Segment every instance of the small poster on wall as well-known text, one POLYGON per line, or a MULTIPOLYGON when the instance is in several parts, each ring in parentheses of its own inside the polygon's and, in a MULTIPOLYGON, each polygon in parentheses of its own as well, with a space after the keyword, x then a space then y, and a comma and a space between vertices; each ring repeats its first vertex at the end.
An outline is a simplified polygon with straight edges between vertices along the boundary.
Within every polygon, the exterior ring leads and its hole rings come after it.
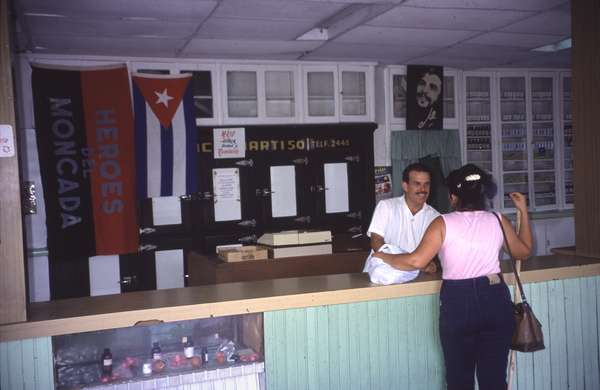
POLYGON ((244 158, 246 149, 245 138, 245 128, 217 128, 213 130, 214 148, 214 158, 217 159, 240 158, 244 158))
POLYGON ((406 126, 408 130, 441 130, 443 127, 443 67, 439 66, 415 65, 407 65, 407 109, 406 126))
POLYGON ((375 197, 376 203, 383 199, 387 199, 392 197, 392 173, 391 166, 376 166, 374 171, 375 187, 375 197))

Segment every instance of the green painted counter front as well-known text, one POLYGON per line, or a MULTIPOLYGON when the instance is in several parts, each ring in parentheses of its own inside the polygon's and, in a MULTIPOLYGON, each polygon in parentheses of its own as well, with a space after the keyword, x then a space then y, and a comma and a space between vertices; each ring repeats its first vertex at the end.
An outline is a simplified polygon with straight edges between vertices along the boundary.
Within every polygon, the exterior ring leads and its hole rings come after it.
MULTIPOLYGON (((264 332, 267 388, 271 390, 389 389, 432 390, 444 388, 444 368, 437 328, 438 294, 364 302, 265 312, 264 332)), ((527 354, 518 353, 517 373, 513 389, 524 390, 567 390, 600 390, 599 340, 600 276, 525 284, 525 289, 534 310, 543 325, 547 350, 527 354)), ((51 337, 0 342, 0 390, 53 390, 51 337)))
MULTIPOLYGON (((264 313, 265 355, 268 390, 400 389, 421 390, 444 389, 444 369, 442 352, 437 329, 439 294, 421 296, 269 312, 264 313)), ((561 280, 526 284, 524 288, 536 315, 543 326, 547 349, 533 353, 517 353, 517 369, 512 389, 525 390, 575 389, 580 390, 600 390, 599 341, 598 314, 600 310, 600 276, 561 280)))

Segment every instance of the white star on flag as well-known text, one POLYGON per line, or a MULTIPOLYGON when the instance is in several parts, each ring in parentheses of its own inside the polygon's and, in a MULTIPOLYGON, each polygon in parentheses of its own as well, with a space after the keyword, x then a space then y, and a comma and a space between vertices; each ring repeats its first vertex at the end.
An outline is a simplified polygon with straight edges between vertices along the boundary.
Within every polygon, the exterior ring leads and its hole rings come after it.
POLYGON ((168 101, 174 99, 174 98, 168 95, 166 87, 163 92, 154 91, 155 94, 158 98, 155 104, 161 104, 161 103, 165 105, 165 107, 168 107, 168 101))

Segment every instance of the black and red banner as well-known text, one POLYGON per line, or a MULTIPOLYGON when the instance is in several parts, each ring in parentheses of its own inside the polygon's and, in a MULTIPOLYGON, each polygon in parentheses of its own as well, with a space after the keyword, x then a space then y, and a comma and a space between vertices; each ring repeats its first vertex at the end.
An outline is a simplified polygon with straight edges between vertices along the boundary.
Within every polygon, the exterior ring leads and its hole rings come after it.
POLYGON ((57 68, 33 64, 32 82, 38 150, 45 202, 49 253, 51 257, 65 261, 83 257, 137 252, 139 245, 139 232, 136 216, 133 118, 127 68, 123 65, 89 69, 57 68))

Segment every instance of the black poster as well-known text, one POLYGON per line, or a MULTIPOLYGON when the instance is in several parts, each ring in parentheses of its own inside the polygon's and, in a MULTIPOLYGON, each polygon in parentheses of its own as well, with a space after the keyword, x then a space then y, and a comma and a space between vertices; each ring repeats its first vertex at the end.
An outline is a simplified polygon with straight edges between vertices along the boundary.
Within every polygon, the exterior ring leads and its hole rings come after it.
POLYGON ((407 110, 406 125, 408 130, 441 130, 443 126, 443 67, 439 66, 415 65, 407 65, 407 110))

